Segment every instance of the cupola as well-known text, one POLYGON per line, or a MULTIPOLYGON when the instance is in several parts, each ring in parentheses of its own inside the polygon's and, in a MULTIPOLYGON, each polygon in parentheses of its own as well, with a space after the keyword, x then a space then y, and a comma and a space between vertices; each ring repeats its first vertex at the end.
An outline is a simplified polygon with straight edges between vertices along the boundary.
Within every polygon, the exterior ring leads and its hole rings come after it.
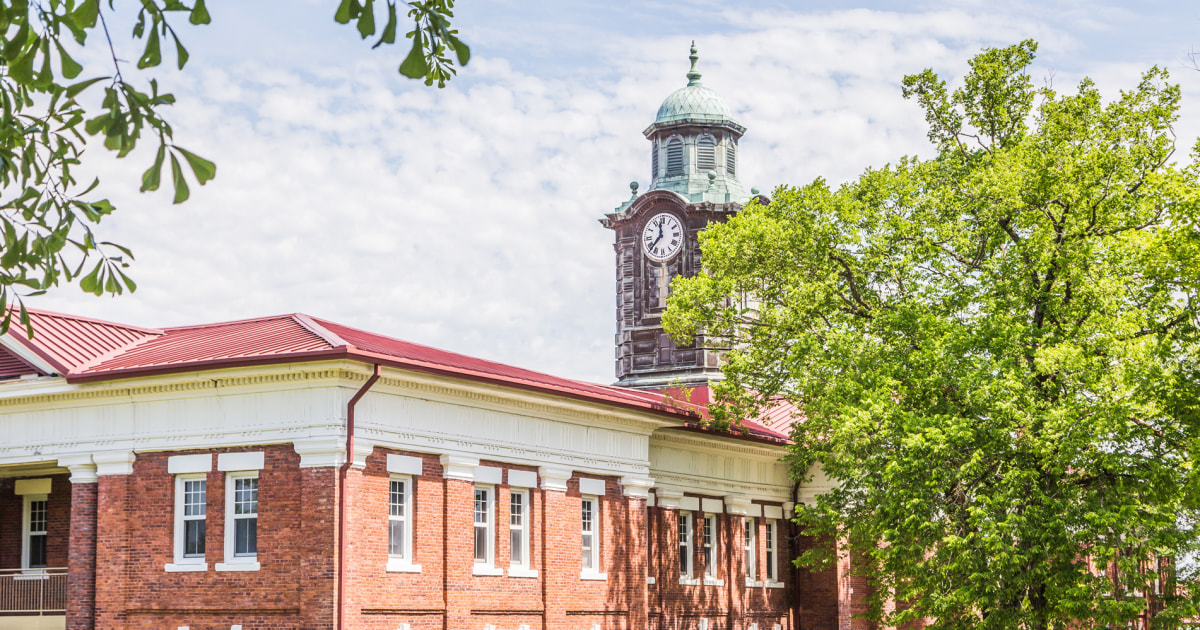
POLYGON ((745 195, 738 179, 738 143, 746 129, 734 120, 728 104, 719 94, 701 83, 701 74, 697 71, 698 53, 693 41, 690 52, 691 69, 687 74, 688 84, 668 96, 659 107, 655 121, 643 133, 652 143, 652 175, 649 190, 669 190, 687 197, 691 202, 740 203, 745 201, 745 195))

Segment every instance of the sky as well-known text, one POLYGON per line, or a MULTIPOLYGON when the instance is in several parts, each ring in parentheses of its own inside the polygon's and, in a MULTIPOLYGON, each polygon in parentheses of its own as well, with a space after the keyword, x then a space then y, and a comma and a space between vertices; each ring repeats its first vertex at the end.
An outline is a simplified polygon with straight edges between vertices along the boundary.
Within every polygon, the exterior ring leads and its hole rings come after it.
MULTIPOLYGON (((1155 64, 1169 69, 1183 92, 1177 156, 1185 161, 1200 131, 1200 76, 1189 55, 1200 50, 1200 4, 1180 2, 801 2, 458 0, 455 24, 473 52, 469 65, 443 90, 405 79, 395 71, 407 47, 370 48, 352 28, 333 23, 336 0, 209 1, 212 25, 178 28, 192 56, 183 72, 164 67, 142 76, 123 66, 126 78, 155 79, 179 100, 166 114, 178 144, 218 163, 217 178, 175 206, 168 191, 139 194, 140 176, 154 156, 143 150, 119 161, 96 145, 84 163, 119 210, 100 225, 99 235, 133 249, 136 293, 98 299, 69 284, 28 302, 29 306, 146 326, 184 325, 301 312, 399 338, 563 376, 604 383, 612 381, 615 314, 613 235, 597 220, 629 197, 631 180, 648 187, 649 144, 642 135, 664 97, 685 84, 690 41, 698 46, 703 83, 724 96, 747 131, 739 152, 742 184, 765 191, 822 178, 835 185, 906 155, 931 155, 921 111, 899 94, 902 77, 930 67, 954 86, 979 50, 1034 38, 1040 47, 1031 77, 1067 94, 1087 75, 1110 98, 1136 86, 1140 74, 1155 64)), ((94 46, 77 56, 93 76, 112 72, 107 51, 94 46)), ((130 15, 112 19, 120 58, 135 61, 139 53, 126 41, 130 15)))

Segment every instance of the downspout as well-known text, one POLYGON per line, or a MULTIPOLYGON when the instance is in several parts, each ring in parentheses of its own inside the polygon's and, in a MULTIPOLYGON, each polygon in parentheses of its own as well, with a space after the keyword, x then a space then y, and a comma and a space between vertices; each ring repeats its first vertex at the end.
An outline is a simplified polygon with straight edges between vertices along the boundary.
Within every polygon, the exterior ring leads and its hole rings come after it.
POLYGON ((373 373, 347 404, 346 437, 346 450, 345 460, 340 469, 338 491, 338 499, 339 519, 337 532, 338 544, 338 559, 336 593, 337 619, 337 629, 342 630, 344 626, 344 615, 345 593, 344 583, 347 541, 345 533, 346 525, 346 482, 348 471, 354 460, 355 406, 381 376, 381 365, 375 363, 373 373))
MULTIPOLYGON (((793 588, 789 589, 791 616, 792 614, 791 626, 792 630, 799 630, 800 616, 800 584, 801 568, 793 563, 793 571, 794 577, 793 588)), ((794 554, 798 551, 797 547, 799 542, 799 528, 794 521, 794 513, 788 517, 789 541, 794 554)), ((799 497, 800 482, 795 480, 792 491, 793 505, 796 506, 800 504, 799 497)))

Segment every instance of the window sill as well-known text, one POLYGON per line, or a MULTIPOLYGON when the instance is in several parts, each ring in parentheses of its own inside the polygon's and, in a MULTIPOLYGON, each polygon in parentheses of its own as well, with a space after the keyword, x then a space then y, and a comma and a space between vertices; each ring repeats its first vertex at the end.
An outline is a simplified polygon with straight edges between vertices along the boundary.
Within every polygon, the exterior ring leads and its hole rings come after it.
POLYGON ((217 563, 215 569, 219 572, 250 572, 259 571, 261 566, 259 562, 238 562, 234 563, 217 563))
POLYGON ((413 564, 406 560, 400 559, 389 559, 386 566, 386 572, 403 573, 420 573, 422 569, 421 565, 417 564, 413 564))
POLYGON ((703 582, 697 578, 679 577, 679 585, 687 585, 692 586, 699 585, 703 582))
POLYGON ((180 572, 203 572, 208 570, 208 563, 167 563, 164 567, 165 572, 171 573, 180 572))
POLYGON ((725 586, 725 582, 726 581, 710 577, 705 577, 703 580, 703 584, 706 586, 716 586, 721 587, 725 586))
POLYGON ((654 577, 648 577, 646 578, 647 584, 652 585, 656 584, 656 578, 654 577))
POLYGON ((745 582, 746 587, 754 588, 759 587, 763 587, 764 583, 761 581, 746 579, 745 582))
POLYGON ((580 580, 607 581, 607 574, 593 571, 581 571, 580 576, 580 580))
POLYGON ((11 576, 14 581, 46 580, 50 579, 50 575, 41 569, 24 569, 21 574, 11 576))
POLYGON ((785 587, 784 583, 771 580, 767 580, 765 584, 766 588, 774 588, 781 589, 785 587))
POLYGON ((482 565, 475 565, 472 570, 472 574, 476 576, 504 576, 504 569, 482 565))
POLYGON ((540 571, 521 567, 510 567, 508 570, 508 577, 523 578, 537 578, 540 571))

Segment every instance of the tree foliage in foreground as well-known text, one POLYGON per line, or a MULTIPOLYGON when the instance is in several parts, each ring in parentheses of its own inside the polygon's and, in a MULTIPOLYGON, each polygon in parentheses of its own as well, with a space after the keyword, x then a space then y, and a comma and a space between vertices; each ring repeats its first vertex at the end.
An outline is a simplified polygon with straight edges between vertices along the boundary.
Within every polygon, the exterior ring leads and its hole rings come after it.
MULTIPOLYGON (((751 204, 726 224, 711 226, 701 237, 705 273, 674 283, 665 325, 679 338, 704 330, 731 346, 718 419, 745 417, 777 394, 795 402, 807 416, 795 429, 794 468, 801 477, 817 462, 841 487, 798 511, 798 520, 810 534, 842 538, 866 559, 861 568, 879 588, 870 595, 871 616, 892 625, 924 616, 937 628, 1122 627, 1147 607, 1139 593, 1155 593, 1156 626, 1168 628, 1197 613, 1196 557, 1200 511, 1200 348, 1196 315, 1200 269, 1200 150, 1185 167, 1172 163, 1179 92, 1163 70, 1151 69, 1135 88, 1106 103, 1088 79, 1071 96, 1034 88, 1026 72, 1037 46, 1028 42, 976 55, 960 87, 952 91, 930 70, 904 78, 904 95, 922 105, 937 152, 933 160, 906 158, 833 190, 824 181, 778 190, 769 206, 751 204), (912 607, 889 611, 884 602, 891 597, 912 607)), ((798 561, 819 567, 830 554, 813 550, 798 561)))
MULTIPOLYGON (((103 240, 96 232, 97 224, 116 209, 103 195, 100 181, 78 182, 75 175, 91 135, 121 159, 133 151, 146 133, 157 146, 156 157, 142 176, 142 192, 157 190, 166 176, 174 191, 174 204, 189 198, 188 170, 200 186, 216 176, 216 165, 174 143, 172 127, 161 112, 176 101, 151 78, 142 85, 124 76, 130 65, 120 59, 113 41, 123 35, 110 28, 116 0, 0 0, 0 107, 0 238, 0 333, 8 330, 14 310, 29 333, 33 333, 22 298, 40 294, 64 281, 77 280, 84 291, 99 295, 137 289, 125 272, 133 255, 125 246, 103 240), (105 47, 112 61, 108 76, 81 78, 84 69, 67 50, 84 45, 105 47)), ((399 4, 394 0, 380 0, 383 26, 374 46, 396 43, 398 12, 406 11, 411 24, 411 49, 399 67, 400 74, 442 87, 455 72, 454 65, 468 63, 469 50, 450 26, 454 0, 418 0, 399 4)), ((158 67, 170 55, 181 70, 190 58, 177 29, 184 23, 200 26, 211 22, 205 0, 140 0, 131 37, 142 51, 135 64, 138 70, 158 67)), ((363 39, 377 34, 375 0, 341 0, 333 19, 342 24, 353 23, 363 39)))

